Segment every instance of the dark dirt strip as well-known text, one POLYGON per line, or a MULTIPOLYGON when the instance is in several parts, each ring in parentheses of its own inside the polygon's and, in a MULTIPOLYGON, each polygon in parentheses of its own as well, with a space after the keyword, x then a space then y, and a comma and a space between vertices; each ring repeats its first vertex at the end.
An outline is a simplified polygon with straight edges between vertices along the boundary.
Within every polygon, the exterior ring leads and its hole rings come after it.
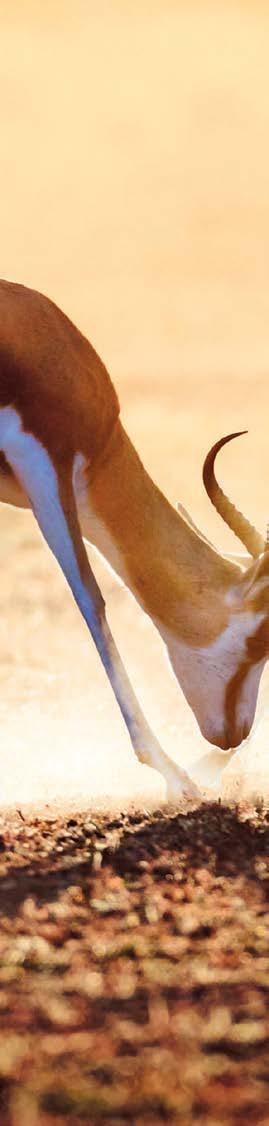
POLYGON ((209 804, 186 814, 161 812, 93 818, 89 816, 2 818, 0 851, 0 1126, 99 1126, 100 1122, 121 1126, 160 1126, 164 1123, 183 1126, 198 1122, 200 1126, 268 1126, 269 1118, 269 814, 263 809, 250 813, 209 804))

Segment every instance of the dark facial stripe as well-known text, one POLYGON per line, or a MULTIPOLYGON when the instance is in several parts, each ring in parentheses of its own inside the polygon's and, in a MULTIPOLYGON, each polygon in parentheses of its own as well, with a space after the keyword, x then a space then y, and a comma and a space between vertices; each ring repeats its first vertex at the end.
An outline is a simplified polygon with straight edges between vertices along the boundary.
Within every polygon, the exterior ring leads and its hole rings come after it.
POLYGON ((227 684, 225 695, 225 716, 227 724, 229 730, 236 731, 236 710, 238 702, 240 690, 247 674, 251 668, 267 657, 269 652, 269 619, 267 615, 265 619, 259 626, 255 634, 246 638, 246 645, 247 651, 244 659, 235 674, 227 684))

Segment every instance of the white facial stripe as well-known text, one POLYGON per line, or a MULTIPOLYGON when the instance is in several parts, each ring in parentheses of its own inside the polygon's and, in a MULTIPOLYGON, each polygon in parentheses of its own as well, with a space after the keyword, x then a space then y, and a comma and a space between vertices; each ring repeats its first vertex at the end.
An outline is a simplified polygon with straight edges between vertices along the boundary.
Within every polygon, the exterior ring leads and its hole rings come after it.
POLYGON ((158 628, 163 634, 169 653, 174 649, 180 659, 187 662, 188 652, 197 659, 197 665, 201 668, 206 657, 207 666, 211 668, 219 668, 221 677, 225 680, 227 674, 232 677, 246 654, 246 639, 255 632, 266 616, 264 611, 258 612, 245 612, 233 617, 223 632, 212 642, 208 646, 200 647, 192 647, 174 637, 172 633, 165 630, 160 622, 158 628))
POLYGON ((230 677, 235 673, 239 663, 246 655, 246 639, 255 633, 259 626, 265 619, 266 615, 264 611, 256 612, 244 612, 233 617, 231 621, 217 639, 207 647, 200 648, 200 653, 207 656, 214 663, 220 659, 223 669, 228 672, 230 677))

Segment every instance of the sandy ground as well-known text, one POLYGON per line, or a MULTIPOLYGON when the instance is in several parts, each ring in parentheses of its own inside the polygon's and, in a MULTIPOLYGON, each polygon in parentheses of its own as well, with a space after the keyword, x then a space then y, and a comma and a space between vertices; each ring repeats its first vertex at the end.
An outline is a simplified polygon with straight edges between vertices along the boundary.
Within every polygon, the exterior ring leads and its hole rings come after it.
MULTIPOLYGON (((264 530, 268 516, 268 335, 269 187, 267 47, 269 14, 264 3, 204 3, 130 4, 125 1, 43 5, 22 0, 1 14, 1 274, 35 286, 52 295, 90 337, 104 359, 120 392, 123 419, 149 470, 174 504, 179 498, 221 549, 232 550, 236 545, 203 496, 200 469, 208 447, 220 434, 248 426, 251 433, 222 455, 219 472, 234 500, 264 530)), ((58 801, 90 804, 162 801, 164 784, 147 768, 136 764, 108 685, 66 587, 29 516, 6 509, 1 510, 1 806, 58 801)), ((269 793, 268 727, 265 683, 259 708, 257 732, 236 761, 208 750, 170 673, 157 634, 132 600, 98 561, 96 567, 107 601, 110 622, 145 712, 166 749, 207 787, 226 798, 269 793)))
POLYGON ((261 1126, 268 1125, 268 1057, 269 1035, 268 1004, 268 873, 268 814, 256 813, 251 819, 222 805, 207 804, 196 810, 170 815, 159 811, 132 815, 56 817, 1 818, 0 849, 1 906, 0 921, 0 1126, 110 1126, 161 1126, 164 1121, 173 1126, 261 1126))

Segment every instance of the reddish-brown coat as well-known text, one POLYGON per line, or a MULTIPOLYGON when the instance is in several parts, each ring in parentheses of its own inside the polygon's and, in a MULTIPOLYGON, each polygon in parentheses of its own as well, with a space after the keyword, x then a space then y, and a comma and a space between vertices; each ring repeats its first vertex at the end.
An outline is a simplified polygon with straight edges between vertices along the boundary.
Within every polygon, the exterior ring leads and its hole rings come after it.
POLYGON ((32 433, 47 449, 54 463, 70 461, 78 450, 93 460, 104 447, 119 414, 118 398, 106 368, 89 342, 62 311, 50 300, 36 291, 17 284, 0 280, 0 407, 12 406, 19 412, 25 430, 32 433))

